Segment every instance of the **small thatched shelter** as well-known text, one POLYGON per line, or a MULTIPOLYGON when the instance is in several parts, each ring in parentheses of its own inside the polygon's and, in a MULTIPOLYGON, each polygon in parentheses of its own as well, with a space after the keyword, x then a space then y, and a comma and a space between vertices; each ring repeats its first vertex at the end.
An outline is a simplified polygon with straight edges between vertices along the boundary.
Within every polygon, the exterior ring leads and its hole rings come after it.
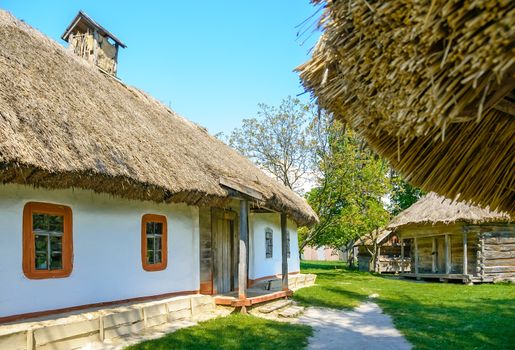
POLYGON ((403 256, 407 255, 405 250, 407 249, 411 258, 411 267, 405 266, 402 272, 409 277, 425 278, 456 279, 466 282, 489 282, 501 280, 510 280, 515 281, 515 227, 508 214, 492 211, 450 200, 433 193, 430 193, 402 212, 391 221, 388 227, 400 237, 403 256))
POLYGON ((397 234, 391 230, 383 229, 374 231, 359 238, 354 245, 357 249, 358 267, 360 271, 373 271, 381 273, 400 273, 402 264, 407 270, 410 266, 409 247, 404 247, 408 249, 408 254, 404 254, 404 257, 401 261, 401 245, 397 234), (376 259, 374 262, 374 255, 376 259))
POLYGON ((515 87, 515 1, 415 1, 404 0, 374 1, 352 0, 346 1, 312 0, 325 8, 320 24, 323 33, 310 60, 298 68, 304 86, 313 93, 320 105, 344 120, 361 133, 372 147, 391 162, 392 166, 416 186, 456 199, 513 213, 515 200, 515 173, 513 169, 515 153, 515 95, 513 91, 515 87))

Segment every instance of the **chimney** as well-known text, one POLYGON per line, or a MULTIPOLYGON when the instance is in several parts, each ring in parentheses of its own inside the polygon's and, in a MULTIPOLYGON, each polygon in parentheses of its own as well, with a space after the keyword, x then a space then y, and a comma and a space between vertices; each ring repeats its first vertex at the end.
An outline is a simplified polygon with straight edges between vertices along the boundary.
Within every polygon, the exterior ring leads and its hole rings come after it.
POLYGON ((64 33, 61 38, 69 43, 69 47, 77 55, 96 65, 103 72, 111 75, 116 76, 117 68, 118 51, 120 47, 125 48, 127 46, 103 27, 97 23, 82 11, 79 11, 64 33))

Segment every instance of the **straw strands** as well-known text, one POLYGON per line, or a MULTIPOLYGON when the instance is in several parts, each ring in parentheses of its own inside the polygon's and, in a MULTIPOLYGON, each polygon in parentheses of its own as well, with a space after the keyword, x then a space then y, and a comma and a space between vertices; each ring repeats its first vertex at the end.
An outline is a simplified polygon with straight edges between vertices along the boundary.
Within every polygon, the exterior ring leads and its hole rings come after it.
POLYGON ((113 77, 103 74, 94 66, 5 12, 0 10, 0 183, 16 183, 53 188, 79 187, 132 199, 162 202, 180 202, 200 206, 225 206, 229 200, 228 192, 220 184, 220 179, 225 178, 260 192, 264 200, 252 204, 286 213, 299 224, 311 224, 317 221, 317 216, 303 199, 261 171, 248 160, 209 134, 202 128, 188 121, 141 91, 125 85, 113 77))
POLYGON ((443 197, 439 196, 435 193, 429 193, 398 215, 389 223, 388 228, 392 229, 411 224, 428 224, 432 225, 439 224, 451 224, 457 222, 461 222, 473 224, 477 224, 489 222, 510 222, 510 216, 507 214, 488 210, 473 206, 460 202, 452 201, 443 197))
POLYGON ((414 184, 450 197, 511 211, 515 210, 515 173, 513 168, 515 161, 515 111, 513 93, 515 86, 515 1, 450 0, 413 1, 405 0, 380 1, 364 0, 315 0, 326 7, 320 22, 323 33, 310 60, 298 68, 304 85, 317 99, 319 104, 344 120, 363 135, 377 152, 389 159, 393 166, 414 184))

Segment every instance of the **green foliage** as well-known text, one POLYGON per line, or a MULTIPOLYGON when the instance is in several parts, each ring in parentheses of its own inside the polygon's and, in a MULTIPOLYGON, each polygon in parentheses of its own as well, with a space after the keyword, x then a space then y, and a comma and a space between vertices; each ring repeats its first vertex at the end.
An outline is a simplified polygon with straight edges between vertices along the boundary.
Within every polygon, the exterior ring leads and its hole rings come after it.
POLYGON ((344 265, 335 265, 328 270, 327 266, 335 262, 313 262, 302 262, 301 269, 303 273, 317 273, 317 286, 297 290, 293 298, 305 306, 316 306, 340 309, 352 309, 367 299, 369 295, 376 293, 380 296, 375 300, 385 312, 392 317, 395 325, 416 349, 515 349, 513 338, 513 324, 515 320, 515 285, 488 284, 471 286, 460 284, 424 283, 347 270, 344 265))
POLYGON ((250 316, 238 314, 233 314, 226 317, 209 320, 193 327, 182 329, 158 339, 146 341, 126 348, 126 350, 205 350, 213 349, 230 350, 254 350, 258 349, 269 350, 281 350, 302 349, 307 346, 308 339, 312 334, 312 329, 308 326, 272 321, 250 316))
POLYGON ((282 101, 279 107, 269 106, 265 104, 258 104, 259 110, 256 118, 244 119, 241 128, 234 129, 228 140, 228 144, 250 159, 261 168, 279 180, 292 190, 302 193, 304 185, 308 181, 312 168, 312 155, 314 143, 308 121, 312 119, 312 108, 302 103, 297 99, 289 97, 282 101))
POLYGON ((359 237, 371 231, 384 225, 389 219, 389 214, 383 202, 390 190, 388 175, 389 168, 386 162, 372 152, 361 138, 338 121, 332 120, 330 116, 320 114, 314 123, 314 129, 318 130, 317 155, 317 185, 306 196, 308 202, 319 216, 321 222, 316 225, 307 233, 303 232, 301 248, 308 244, 316 246, 326 245, 335 248, 340 248, 359 237))
POLYGON ((391 203, 389 209, 392 215, 396 215, 409 207, 426 194, 422 190, 418 188, 413 186, 402 178, 402 177, 392 170, 391 173, 390 180, 392 185, 392 189, 390 199, 391 203))

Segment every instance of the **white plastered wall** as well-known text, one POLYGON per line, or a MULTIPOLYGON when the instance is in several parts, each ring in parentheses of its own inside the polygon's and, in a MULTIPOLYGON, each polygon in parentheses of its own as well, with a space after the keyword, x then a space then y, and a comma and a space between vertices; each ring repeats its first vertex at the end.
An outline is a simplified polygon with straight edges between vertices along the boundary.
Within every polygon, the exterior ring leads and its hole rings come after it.
MULTIPOLYGON (((282 272, 282 252, 280 218, 280 213, 251 213, 250 218, 250 255, 249 278, 254 279, 281 274, 282 272), (265 235, 266 228, 271 228, 273 231, 273 251, 272 258, 266 258, 265 235)), ((290 235, 290 257, 288 260, 288 272, 300 272, 300 262, 298 248, 298 237, 296 224, 292 221, 288 220, 287 225, 290 235)))
POLYGON ((180 204, 158 204, 151 202, 133 201, 83 190, 49 190, 10 184, 0 186, 0 317, 60 308, 176 292, 199 290, 199 219, 198 208, 180 204), (48 202, 70 206, 73 214, 73 270, 70 276, 65 278, 34 280, 26 278, 22 270, 22 215, 24 205, 30 201, 48 202), (141 216, 148 213, 166 215, 168 222, 168 266, 164 271, 148 272, 141 267, 141 216))

